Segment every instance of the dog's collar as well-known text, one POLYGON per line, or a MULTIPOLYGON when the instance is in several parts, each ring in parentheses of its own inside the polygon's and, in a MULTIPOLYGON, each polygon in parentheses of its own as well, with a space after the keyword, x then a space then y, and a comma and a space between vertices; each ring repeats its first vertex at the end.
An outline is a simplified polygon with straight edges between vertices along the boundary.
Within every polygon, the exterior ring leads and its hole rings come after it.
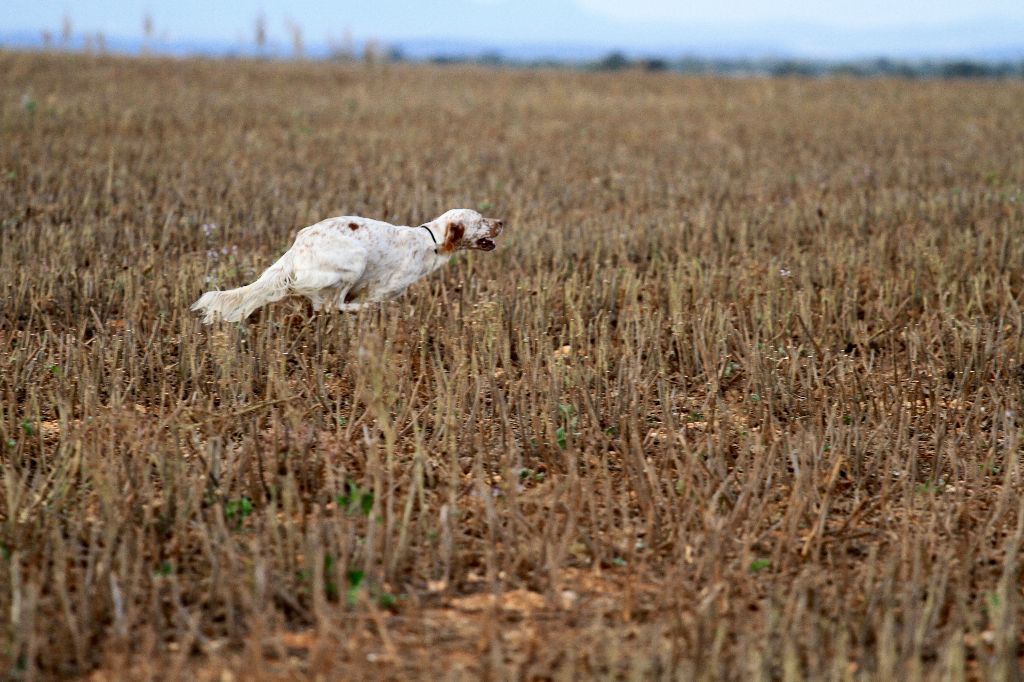
POLYGON ((427 231, 431 238, 435 246, 434 250, 435 256, 437 253, 437 242, 435 237, 432 231, 427 224, 419 226, 427 231))

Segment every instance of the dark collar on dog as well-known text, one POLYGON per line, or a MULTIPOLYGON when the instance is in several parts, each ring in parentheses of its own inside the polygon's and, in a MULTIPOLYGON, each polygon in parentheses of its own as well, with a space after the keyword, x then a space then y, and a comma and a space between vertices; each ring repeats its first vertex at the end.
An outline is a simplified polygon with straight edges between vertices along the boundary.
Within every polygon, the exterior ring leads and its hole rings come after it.
POLYGON ((426 230, 430 236, 435 245, 434 253, 437 254, 437 242, 435 237, 431 229, 425 224, 420 226, 422 228, 426 230))

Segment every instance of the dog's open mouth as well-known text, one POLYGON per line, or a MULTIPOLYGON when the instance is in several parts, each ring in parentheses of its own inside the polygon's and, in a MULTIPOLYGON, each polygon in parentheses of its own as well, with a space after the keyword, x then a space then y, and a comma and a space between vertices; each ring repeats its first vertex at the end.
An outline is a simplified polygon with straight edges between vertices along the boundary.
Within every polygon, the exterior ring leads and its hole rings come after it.
POLYGON ((490 251, 495 250, 496 246, 495 242, 490 239, 485 238, 481 238, 476 241, 476 248, 486 251, 490 251))

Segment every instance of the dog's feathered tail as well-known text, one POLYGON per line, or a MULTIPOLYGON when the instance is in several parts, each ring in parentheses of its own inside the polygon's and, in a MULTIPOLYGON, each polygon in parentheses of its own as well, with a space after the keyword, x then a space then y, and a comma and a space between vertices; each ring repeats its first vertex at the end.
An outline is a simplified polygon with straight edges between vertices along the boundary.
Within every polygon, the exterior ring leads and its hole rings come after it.
POLYGON ((204 323, 209 324, 219 319, 231 322, 244 320, 259 307, 280 300, 288 295, 291 282, 294 276, 291 254, 286 253, 263 273, 255 282, 238 288, 224 291, 210 291, 203 294, 190 308, 194 311, 202 311, 204 323))

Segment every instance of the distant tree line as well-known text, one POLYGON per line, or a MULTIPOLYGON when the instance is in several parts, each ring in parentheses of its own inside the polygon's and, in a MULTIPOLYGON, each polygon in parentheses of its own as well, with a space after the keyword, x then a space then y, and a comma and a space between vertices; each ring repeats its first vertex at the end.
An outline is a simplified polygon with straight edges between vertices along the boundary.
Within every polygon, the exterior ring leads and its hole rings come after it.
POLYGON ((693 74, 792 76, 834 76, 924 78, 1024 78, 1024 60, 998 62, 962 59, 938 60, 901 60, 882 58, 847 61, 761 58, 757 59, 722 59, 691 57, 674 60, 659 58, 629 59, 624 53, 615 51, 588 65, 591 69, 603 71, 630 69, 650 71, 670 71, 693 74))
MULTIPOLYGON (((517 60, 503 58, 499 53, 487 53, 476 57, 456 56, 438 56, 427 61, 438 64, 477 64, 489 66, 530 67, 565 67, 601 71, 634 70, 652 72, 673 72, 687 74, 820 77, 827 76, 922 78, 978 78, 989 79, 1024 78, 1024 61, 991 61, 964 59, 904 60, 884 58, 844 61, 768 58, 704 58, 691 56, 673 60, 659 57, 633 58, 620 51, 612 51, 600 59, 587 62, 575 62, 560 60, 517 60)), ((395 50, 391 56, 401 61, 401 52, 395 50)))

